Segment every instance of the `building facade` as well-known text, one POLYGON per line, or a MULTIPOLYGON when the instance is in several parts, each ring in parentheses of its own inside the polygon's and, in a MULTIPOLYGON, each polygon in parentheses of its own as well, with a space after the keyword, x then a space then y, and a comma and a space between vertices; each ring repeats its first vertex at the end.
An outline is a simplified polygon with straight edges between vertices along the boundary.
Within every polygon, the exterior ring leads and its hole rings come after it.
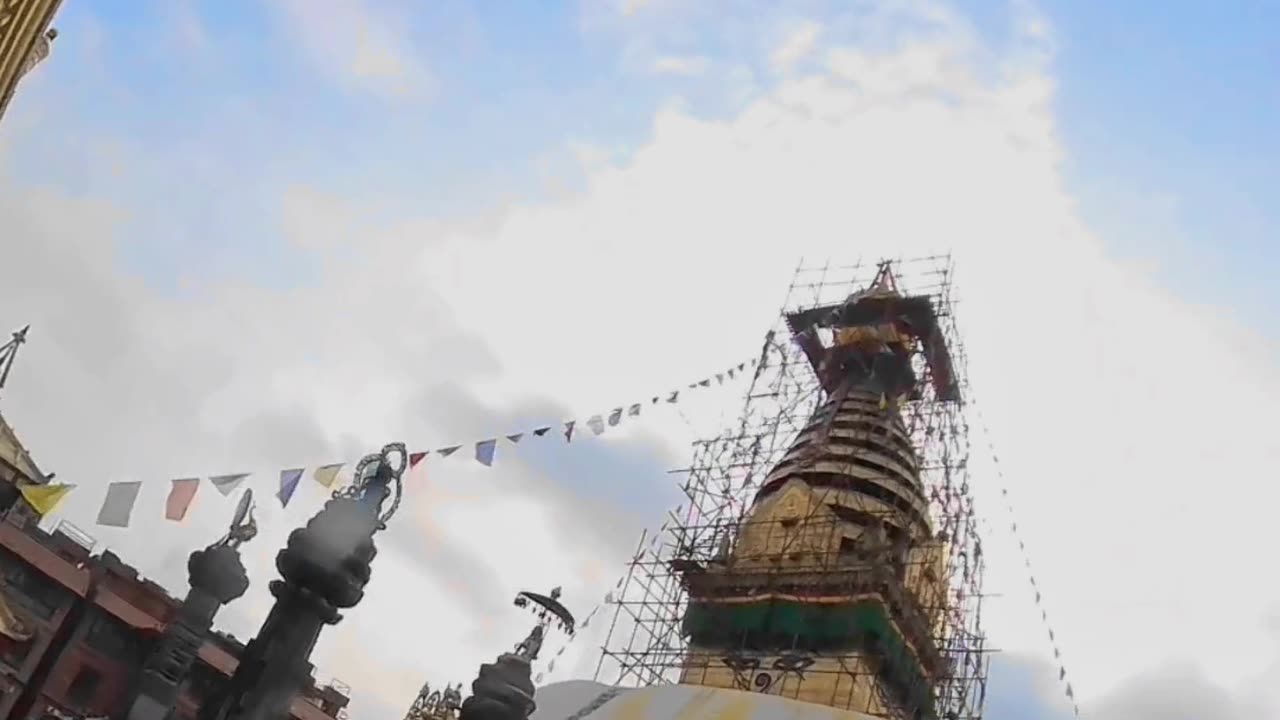
MULTIPOLYGON (((16 489, 21 483, 45 483, 43 475, 5 421, 0 416, 0 720, 44 720, 75 718, 120 718, 124 714, 145 660, 181 602, 110 552, 94 553, 94 540, 66 522, 51 532, 39 528, 37 515, 16 489)), ((193 720, 204 699, 214 696, 235 670, 243 645, 229 636, 213 635, 200 647, 198 659, 180 694, 176 718, 193 720)), ((313 682, 293 701, 290 716, 299 720, 331 720, 345 714, 347 691, 331 686, 317 687, 313 682)))
POLYGON ((48 55, 50 42, 53 38, 49 26, 62 0, 0 0, 0 118, 2 118, 19 81, 34 65, 48 55))

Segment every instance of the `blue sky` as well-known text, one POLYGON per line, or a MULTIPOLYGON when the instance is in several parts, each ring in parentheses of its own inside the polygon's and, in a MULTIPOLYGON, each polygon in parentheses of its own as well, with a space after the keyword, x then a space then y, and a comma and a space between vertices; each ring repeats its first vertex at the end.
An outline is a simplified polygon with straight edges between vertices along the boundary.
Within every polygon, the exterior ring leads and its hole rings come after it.
MULTIPOLYGON (((174 38, 175 3, 116 3, 100 9, 69 2, 58 20, 64 31, 58 53, 68 60, 50 64, 61 84, 56 112, 95 118, 96 141, 162 144, 176 151, 137 171, 130 190, 152 198, 158 209, 189 213, 204 221, 174 237, 168 211, 138 220, 137 232, 125 240, 125 253, 153 283, 164 285, 180 273, 189 251, 219 246, 205 261, 227 273, 254 272, 258 281, 287 282, 305 276, 305 264, 281 247, 274 229, 244 205, 253 204, 256 188, 305 181, 339 192, 375 195, 385 187, 384 202, 448 215, 468 215, 536 187, 540 160, 567 137, 625 148, 648 133, 657 105, 676 94, 706 114, 727 111, 735 105, 722 88, 700 79, 656 76, 639 70, 611 29, 589 34, 578 3, 505 3, 500 5, 440 2, 397 13, 411 45, 426 58, 423 98, 392 103, 369 101, 360 90, 334 84, 291 48, 289 20, 267 5, 202 3, 189 6, 206 36, 217 40, 201 50, 174 38)), ((1114 250, 1165 259, 1160 272, 1180 292, 1228 302, 1251 322, 1274 329, 1280 304, 1270 290, 1280 169, 1270 159, 1280 155, 1280 51, 1268 30, 1280 21, 1274 2, 1072 3, 1051 1, 1039 5, 1054 31, 1055 106, 1068 153, 1068 181, 1094 226, 1134 228, 1114 250)), ((750 23, 704 13, 678 31, 655 31, 641 36, 641 46, 724 61, 746 54, 752 40, 750 23)), ((17 156, 25 166, 90 192, 113 187, 110 175, 74 164, 40 162, 51 152, 37 143, 17 156)), ((961 9, 993 46, 1009 37, 1010 7, 994 0, 966 3, 961 9)), ((735 3, 735 10, 772 15, 767 4, 735 3)))
POLYGON ((1280 48, 1273 30, 1280 21, 1280 7, 1272 2, 1235 1, 1217 3, 1183 2, 1156 3, 1050 2, 1044 6, 1057 38, 1058 119, 1070 155, 1069 178, 1087 219, 1106 225, 1124 221, 1140 228, 1147 213, 1154 215, 1150 226, 1162 231, 1143 247, 1116 247, 1117 252, 1167 256, 1166 279, 1178 292, 1232 305, 1247 320, 1276 336, 1280 312, 1280 293, 1275 292, 1274 273, 1280 266, 1280 209, 1276 202, 1280 178, 1280 86, 1274 81, 1280 65, 1280 48), (1131 194, 1131 206, 1108 194, 1118 190, 1131 194))
MULTIPOLYGON (((113 408, 136 415, 109 424, 167 433, 165 462, 183 470, 235 451, 267 465, 296 459, 271 455, 275 437, 250 445, 185 445, 215 422, 173 419, 191 407, 231 424, 258 410, 292 429, 306 416, 317 428, 288 447, 316 446, 329 427, 384 428, 385 409, 365 397, 368 380, 395 374, 383 364, 357 362, 339 333, 368 332, 355 347, 370 348, 407 325, 449 325, 451 309, 480 308, 414 345, 396 346, 404 364, 461 395, 419 395, 439 416, 410 427, 420 437, 452 441, 477 367, 487 376, 523 370, 538 381, 576 375, 536 401, 571 404, 633 381, 638 392, 739 357, 738 336, 701 324, 663 340, 679 351, 615 357, 608 340, 632 348, 655 328, 688 318, 690 305, 729 312, 753 334, 781 293, 781 272, 754 275, 778 286, 730 295, 737 254, 776 257, 792 254, 784 236, 768 251, 711 242, 645 250, 619 247, 629 225, 684 238, 681 219, 665 224, 637 214, 687 211, 681 197, 633 206, 595 197, 581 205, 553 202, 588 179, 578 148, 619 159, 650 151, 660 172, 614 173, 643 194, 660 195, 644 178, 683 188, 681 154, 717 146, 689 170, 732 186, 713 166, 728 156, 705 126, 652 143, 661 109, 670 106, 728 134, 742 110, 776 89, 769 53, 804 19, 819 23, 829 44, 883 49, 898 37, 837 1, 774 2, 735 0, 713 9, 659 0, 624 18, 620 2, 498 3, 366 1, 392 33, 369 38, 373 76, 353 72, 353 45, 319 13, 290 13, 307 1, 92 3, 67 0, 56 23, 62 33, 52 56, 23 87, 0 128, 4 174, 72 198, 108 200, 126 219, 87 230, 81 248, 50 244, 45 267, 52 277, 74 259, 117 272, 105 291, 76 306, 71 297, 84 278, 69 271, 54 282, 67 307, 42 319, 45 288, 11 303, 51 338, 39 353, 64 343, 65 365, 37 364, 49 387, 63 388, 77 362, 88 366, 80 394, 103 392, 71 407, 34 394, 24 407, 35 445, 80 432, 72 444, 138 463, 118 449, 133 440, 98 431, 113 408), (456 252, 440 234, 423 231, 421 242, 447 248, 428 257, 446 267, 419 278, 415 240, 398 247, 376 270, 336 284, 323 276, 324 255, 297 244, 285 198, 296 187, 321 194, 317 206, 303 206, 308 232, 344 234, 353 247, 386 243, 387 225, 427 218, 453 231, 470 223, 516 226, 504 244, 476 235, 516 260, 456 252), (491 316, 534 298, 517 276, 543 273, 548 306, 495 330, 491 316), (101 338, 127 337, 133 354, 106 369, 91 362, 101 338), (141 305, 113 307, 130 334, 115 335, 90 312, 119 297, 141 305), (217 295, 210 308, 166 302, 241 287, 301 294, 217 295), (543 263, 518 245, 534 241, 575 252, 543 263), (476 302, 487 284, 521 286, 512 299, 476 302), (327 226, 329 206, 346 203, 358 210, 350 224, 327 226), (149 360, 182 390, 168 393, 141 369, 149 360), (493 351, 488 359, 457 350, 461 337, 493 351), (583 226, 601 246, 558 239, 583 226), (665 280, 659 291, 631 282, 646 271, 665 280), (512 210, 547 201, 536 223, 512 210), (292 372, 298 389, 283 392, 269 382, 292 372), (591 307, 610 291, 623 295, 605 312, 591 307), (453 254, 469 273, 461 281, 447 273, 453 254), (402 62, 391 81, 375 72, 385 62, 402 62), (236 317, 247 307, 261 315, 261 326, 236 317), (386 305, 350 298, 386 292, 386 305), (715 293, 699 278, 718 272, 715 293), (444 343, 457 352, 437 366, 444 343), (557 359, 536 365, 549 347, 557 359), (219 367, 192 369, 211 357, 219 367)), ((1276 187, 1280 187, 1276 42, 1266 31, 1280 24, 1280 6, 1260 3, 1073 3, 1048 0, 1038 6, 1052 37, 1053 129, 1062 142, 1062 180, 1108 255, 1158 266, 1153 277, 1182 301, 1212 303, 1276 341, 1280 302, 1269 278, 1278 263, 1276 187)), ((571 491, 649 516, 670 502, 616 477, 651 476, 669 462, 645 442, 563 458, 532 456, 529 466, 571 491)), ((1017 51, 1025 4, 980 0, 957 8, 981 39, 992 76, 1007 52, 1017 51)), ((840 222, 874 214, 822 186, 823 179, 873 181, 828 173, 797 178, 789 206, 840 222)), ((750 186, 729 188, 695 224, 709 238, 722 215, 746 215, 735 231, 782 228, 750 186)), ((1025 668, 1005 663, 991 703, 1012 716, 1029 702, 1025 668)), ((824 159, 810 148, 800 168, 779 161, 766 143, 737 173, 750 176, 772 161, 800 177, 824 159)), ((993 187, 1014 195, 1027 168, 1003 154, 993 187)), ((887 161, 870 142, 853 153, 893 169, 914 143, 898 138, 887 161)), ((1031 397, 1008 416, 1029 427, 1066 418, 1032 415, 1049 402, 1031 397)), ((1126 367, 1112 373, 1113 395, 1130 391, 1140 380, 1126 367)), ((1073 638, 1108 629, 1106 607, 1099 623, 1080 614, 1073 638)), ((959 152, 960 186, 988 170, 959 152)), ((489 406, 476 400, 476 432, 487 432, 489 406)), ((946 185, 925 198, 940 207, 958 193, 946 185)), ((785 143, 800 147, 812 128, 797 123, 785 143)), ((1041 261, 1034 250, 1014 250, 1008 264, 1041 261)), ((1062 515, 1048 490, 1043 527, 1062 515)), ((1011 446, 1045 451, 1030 431, 1011 446)), ((885 183, 910 194, 926 177, 885 183)), ((395 376, 376 390, 399 400, 395 376)), ((1038 248, 1040 226, 1016 240, 1038 248)), ((1017 367, 992 367, 1017 387, 1017 367)), ((1094 641, 1094 659, 1118 654, 1094 641)), ((840 126, 893 132, 873 122, 840 126)), ((1058 562, 1059 577, 1068 578, 1073 559, 1058 562)), ((870 234, 894 225, 868 222, 870 234)), ((950 128, 922 123, 941 137, 950 128)))

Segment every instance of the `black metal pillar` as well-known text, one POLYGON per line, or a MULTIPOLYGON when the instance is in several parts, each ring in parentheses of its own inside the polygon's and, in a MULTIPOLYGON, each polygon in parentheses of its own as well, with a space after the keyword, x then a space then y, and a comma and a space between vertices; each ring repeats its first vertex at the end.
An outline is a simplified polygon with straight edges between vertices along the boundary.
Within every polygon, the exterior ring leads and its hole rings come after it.
POLYGON ((220 543, 192 553, 188 563, 190 589, 175 618, 169 623, 158 645, 146 662, 127 716, 128 720, 166 720, 177 702, 181 684, 188 675, 202 644, 207 638, 216 614, 221 607, 243 595, 250 583, 236 547, 220 543))
POLYGON ((277 556, 276 564, 282 579, 270 583, 276 602, 257 635, 247 646, 223 697, 201 709, 200 720, 282 720, 288 717, 290 704, 310 679, 312 667, 309 659, 323 627, 341 621, 339 610, 353 607, 361 601, 376 552, 372 536, 384 527, 400 502, 400 477, 408 462, 403 444, 385 446, 380 454, 367 456, 358 464, 351 488, 336 494, 306 526, 291 532, 287 545, 277 556), (383 504, 395 493, 390 508, 384 511, 383 504))

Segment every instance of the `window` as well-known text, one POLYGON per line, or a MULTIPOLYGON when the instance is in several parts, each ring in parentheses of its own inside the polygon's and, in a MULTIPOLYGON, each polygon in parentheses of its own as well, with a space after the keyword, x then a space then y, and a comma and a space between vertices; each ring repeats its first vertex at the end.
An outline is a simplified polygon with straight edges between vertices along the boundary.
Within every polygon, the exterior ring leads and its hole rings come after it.
POLYGON ((96 692, 101 680, 101 675, 95 670, 86 666, 81 666, 72 680, 67 691, 68 703, 74 707, 84 709, 93 702, 96 692))
POLYGON ((124 661, 128 661, 138 655, 139 643, 134 633, 120 621, 104 612, 97 612, 86 635, 85 641, 88 646, 98 652, 124 661))
POLYGON ((0 579, 9 592, 8 597, 43 619, 48 620, 64 602, 68 592, 59 585, 34 568, 27 565, 11 554, 4 552, 0 554, 0 579))

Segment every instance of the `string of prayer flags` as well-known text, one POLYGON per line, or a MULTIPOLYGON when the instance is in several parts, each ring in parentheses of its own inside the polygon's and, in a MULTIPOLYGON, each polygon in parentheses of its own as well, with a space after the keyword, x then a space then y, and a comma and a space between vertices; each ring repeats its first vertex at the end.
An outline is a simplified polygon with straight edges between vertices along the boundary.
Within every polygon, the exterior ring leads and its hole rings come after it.
POLYGON ((210 481, 219 492, 225 497, 229 497, 248 476, 248 473, 238 473, 211 477, 210 481))
POLYGON ((280 474, 280 480, 277 495, 282 507, 286 507, 297 489, 300 480, 304 472, 304 468, 282 470, 280 474))
POLYGON ((42 517, 52 512, 75 486, 67 484, 48 484, 40 485, 30 484, 20 487, 19 491, 28 504, 42 517))
POLYGON ((1061 651, 1056 640, 1056 634, 1049 620, 1046 609, 1043 605, 1042 591, 1033 571, 1029 553, 1020 533, 1000 459, 995 449, 989 428, 976 401, 970 401, 977 415, 977 419, 987 440, 988 449, 996 470, 996 475, 1001 485, 1000 492, 1007 513, 1010 518, 1009 528, 1021 553, 1028 579, 1033 591, 1035 604, 1039 610, 1055 660, 1059 661, 1058 682, 1064 686, 1064 694, 1072 703, 1074 717, 1080 718, 1079 706, 1075 701, 1073 686, 1068 679, 1065 663, 1061 663, 1061 651))
POLYGON ((487 467, 492 465, 494 459, 497 441, 496 439, 489 439, 476 443, 475 448, 475 454, 476 460, 487 467))
POLYGON ((200 482, 199 478, 172 479, 169 494, 166 501, 165 519, 172 521, 179 521, 183 520, 199 488, 200 482))
POLYGON ((345 463, 338 463, 318 467, 313 473, 313 479, 323 487, 327 489, 332 488, 336 481, 339 472, 345 463))
MULTIPOLYGON (((495 461, 499 438, 504 437, 513 444, 518 444, 530 433, 536 437, 544 437, 555 427, 562 427, 566 442, 571 442, 583 422, 594 435, 602 435, 608 428, 620 426, 624 418, 641 416, 642 402, 617 405, 609 413, 593 415, 585 421, 569 420, 559 425, 542 425, 526 431, 494 436, 487 439, 454 445, 433 450, 442 458, 449 457, 465 446, 473 446, 475 459, 484 466, 491 467, 495 461)), ((111 483, 98 515, 98 524, 114 527, 128 527, 141 489, 139 482, 111 483)), ((199 488, 201 477, 187 477, 172 480, 165 503, 165 518, 176 523, 185 520, 199 488)), ((28 503, 42 516, 51 512, 76 485, 60 484, 56 485, 30 485, 20 489, 28 503)), ((307 468, 292 468, 280 471, 275 495, 283 507, 288 507, 307 468)), ((251 476, 248 472, 206 476, 208 480, 222 497, 232 497, 251 476)), ((332 463, 314 467, 310 472, 315 482, 325 489, 331 489, 339 484, 339 476, 346 463, 332 463)), ((725 377, 734 378, 734 368, 718 373, 688 385, 690 389, 710 386, 712 376, 721 384, 725 377)), ((652 403, 656 405, 664 399, 668 403, 678 403, 682 391, 678 389, 652 396, 652 403)), ((432 450, 409 453, 407 465, 411 469, 421 464, 432 450)), ((737 370, 741 371, 748 363, 737 364, 737 370)))
POLYGON ((129 525, 132 511, 135 504, 141 488, 141 481, 110 483, 106 497, 97 518, 97 525, 125 528, 129 525))

